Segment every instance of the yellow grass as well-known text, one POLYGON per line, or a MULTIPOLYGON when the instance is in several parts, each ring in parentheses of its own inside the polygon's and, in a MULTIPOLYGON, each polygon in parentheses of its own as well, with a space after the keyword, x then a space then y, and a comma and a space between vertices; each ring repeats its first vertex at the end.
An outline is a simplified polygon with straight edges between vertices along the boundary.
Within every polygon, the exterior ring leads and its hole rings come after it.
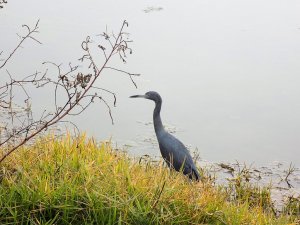
POLYGON ((48 136, 37 141, 33 146, 21 148, 6 159, 1 166, 0 177, 0 224, 231 224, 296 224, 296 217, 287 215, 275 216, 262 194, 258 191, 256 198, 262 198, 254 203, 249 197, 231 198, 235 194, 224 186, 215 186, 207 179, 195 184, 181 174, 170 170, 164 166, 162 162, 154 163, 149 160, 142 160, 130 158, 127 154, 121 151, 114 150, 108 142, 97 143, 94 139, 88 139, 83 135, 77 139, 68 135, 60 139, 48 136))

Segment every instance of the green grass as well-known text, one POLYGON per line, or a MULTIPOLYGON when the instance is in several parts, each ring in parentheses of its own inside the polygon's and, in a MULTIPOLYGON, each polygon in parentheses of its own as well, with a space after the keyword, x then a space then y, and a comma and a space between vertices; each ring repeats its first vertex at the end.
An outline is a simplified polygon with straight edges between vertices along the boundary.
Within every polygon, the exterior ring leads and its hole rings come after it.
POLYGON ((0 167, 0 224, 132 224, 262 224, 296 224, 297 215, 288 215, 288 212, 276 217, 272 210, 272 204, 268 190, 257 188, 239 181, 227 186, 216 186, 208 179, 198 183, 193 183, 181 174, 165 168, 162 162, 154 163, 149 160, 132 159, 125 152, 114 150, 108 142, 96 143, 94 139, 87 139, 84 135, 76 139, 69 136, 59 139, 48 136, 38 141, 32 146, 20 149, 10 156, 0 167))

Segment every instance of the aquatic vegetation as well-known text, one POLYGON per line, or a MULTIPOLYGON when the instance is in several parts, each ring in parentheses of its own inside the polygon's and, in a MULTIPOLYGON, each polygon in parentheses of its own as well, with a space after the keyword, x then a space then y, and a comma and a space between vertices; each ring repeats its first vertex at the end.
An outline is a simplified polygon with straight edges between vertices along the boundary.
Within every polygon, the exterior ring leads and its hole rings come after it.
POLYGON ((299 219, 299 213, 284 213, 277 215, 272 211, 272 204, 268 190, 255 187, 245 183, 243 179, 237 179, 228 186, 214 184, 213 180, 208 177, 205 168, 201 170, 203 182, 192 182, 181 174, 170 170, 164 166, 162 161, 154 162, 149 158, 133 158, 128 156, 126 152, 113 149, 109 141, 98 143, 92 138, 88 139, 83 135, 76 139, 68 135, 60 139, 53 136, 48 136, 36 141, 33 146, 24 146, 19 151, 15 152, 0 165, 0 224, 279 224, 296 224, 299 219))

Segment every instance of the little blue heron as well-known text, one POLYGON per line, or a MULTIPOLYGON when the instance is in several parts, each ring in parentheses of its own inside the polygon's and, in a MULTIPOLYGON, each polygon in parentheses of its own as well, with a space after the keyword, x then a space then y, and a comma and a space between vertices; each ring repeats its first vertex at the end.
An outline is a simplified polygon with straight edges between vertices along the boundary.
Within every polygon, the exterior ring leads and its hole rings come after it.
POLYGON ((172 135, 167 132, 163 127, 160 115, 162 100, 161 96, 157 92, 151 91, 143 95, 139 95, 129 96, 132 98, 143 98, 151 100, 155 102, 155 108, 153 114, 153 119, 154 127, 156 135, 159 145, 161 153, 168 166, 175 169, 177 171, 182 171, 184 175, 188 175, 190 179, 194 179, 198 181, 200 180, 200 176, 195 165, 189 152, 182 142, 180 141, 172 135))

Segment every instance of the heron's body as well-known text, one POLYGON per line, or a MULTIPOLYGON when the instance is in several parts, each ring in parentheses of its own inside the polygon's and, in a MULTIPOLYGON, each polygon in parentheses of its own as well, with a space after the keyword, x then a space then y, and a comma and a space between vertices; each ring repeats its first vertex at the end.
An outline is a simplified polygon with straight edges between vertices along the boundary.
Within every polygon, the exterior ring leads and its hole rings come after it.
POLYGON ((199 180, 200 176, 195 165, 189 152, 182 142, 180 141, 172 135, 167 132, 163 127, 160 115, 162 100, 159 94, 156 92, 151 91, 146 93, 145 95, 141 95, 131 96, 132 97, 141 97, 155 101, 155 108, 153 113, 153 117, 154 127, 161 153, 168 166, 175 169, 177 171, 182 171, 186 175, 190 176, 190 179, 194 179, 199 180))

